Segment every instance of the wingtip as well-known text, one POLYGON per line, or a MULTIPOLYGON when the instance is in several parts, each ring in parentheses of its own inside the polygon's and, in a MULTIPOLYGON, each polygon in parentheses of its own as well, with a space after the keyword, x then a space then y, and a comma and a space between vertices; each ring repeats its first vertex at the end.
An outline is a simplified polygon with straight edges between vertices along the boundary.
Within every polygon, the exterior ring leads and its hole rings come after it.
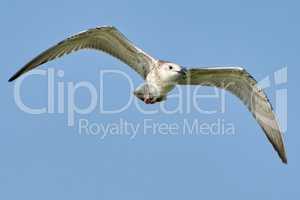
POLYGON ((29 71, 25 68, 27 68, 26 64, 25 67, 22 68, 13 75, 8 81, 9 82, 11 82, 15 80, 27 71, 29 71))
POLYGON ((283 162, 286 166, 288 164, 287 160, 284 160, 283 162))
POLYGON ((8 82, 11 82, 15 80, 19 75, 16 74, 14 75, 10 78, 9 78, 8 82))
POLYGON ((117 29, 115 26, 111 25, 103 25, 101 26, 97 26, 96 29, 117 29))
POLYGON ((288 164, 288 161, 286 151, 284 146, 283 137, 282 140, 281 148, 278 149, 278 154, 284 164, 288 164))
POLYGON ((287 156, 285 150, 284 146, 280 149, 275 148, 276 152, 277 150, 278 155, 283 163, 286 164, 288 164, 287 156))
POLYGON ((12 76, 8 81, 8 82, 12 82, 14 79, 12 76))
POLYGON ((286 156, 285 153, 282 157, 281 155, 280 157, 283 163, 287 165, 288 163, 288 161, 286 156))

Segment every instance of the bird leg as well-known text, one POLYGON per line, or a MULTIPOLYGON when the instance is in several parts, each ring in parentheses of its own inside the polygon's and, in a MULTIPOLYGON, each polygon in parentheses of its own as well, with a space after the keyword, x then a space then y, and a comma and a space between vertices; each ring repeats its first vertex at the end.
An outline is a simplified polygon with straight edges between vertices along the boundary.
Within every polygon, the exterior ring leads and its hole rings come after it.
POLYGON ((159 102, 160 102, 166 99, 165 96, 160 96, 155 93, 155 90, 151 89, 149 85, 147 84, 143 84, 143 85, 137 88, 134 92, 134 94, 135 96, 146 104, 153 104, 159 102), (153 92, 154 90, 154 94, 153 92))
POLYGON ((144 103, 148 104, 152 104, 156 103, 155 99, 152 97, 146 96, 148 97, 144 97, 144 103))

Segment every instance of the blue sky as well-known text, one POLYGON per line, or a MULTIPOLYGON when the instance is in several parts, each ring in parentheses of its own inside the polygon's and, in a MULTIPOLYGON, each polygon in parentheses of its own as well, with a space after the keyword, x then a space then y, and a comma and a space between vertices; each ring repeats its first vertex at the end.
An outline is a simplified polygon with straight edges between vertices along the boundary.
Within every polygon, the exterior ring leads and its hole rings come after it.
MULTIPOLYGON (((300 162, 299 155, 300 136, 295 127, 298 109, 296 103, 299 96, 296 83, 299 72, 297 54, 299 50, 299 3, 295 1, 189 1, 182 3, 171 1, 111 1, 107 2, 95 1, 16 1, 12 0, 0 2, 1 42, 1 97, 2 123, 0 138, 0 199, 151 199, 218 199, 222 198, 241 199, 296 199, 300 194, 298 187, 300 178, 299 172, 300 162), (144 109, 158 109, 157 114, 147 115, 140 112, 134 104, 119 114, 101 114, 97 109, 86 115, 76 115, 75 126, 70 128, 67 124, 67 113, 60 113, 33 115, 21 111, 14 101, 14 83, 7 83, 8 78, 27 61, 45 49, 68 36, 83 30, 102 25, 114 25, 136 44, 155 57, 176 62, 185 66, 242 65, 259 81, 268 76, 274 82, 273 74, 284 67, 288 68, 288 82, 280 85, 272 85, 266 91, 274 106, 277 90, 288 90, 288 122, 285 137, 289 165, 283 165, 264 136, 262 131, 245 107, 232 95, 226 95, 226 113, 218 112, 214 114, 184 113, 167 114, 160 112, 159 105, 139 105, 144 109), (138 133, 131 141, 128 136, 120 135, 109 136, 101 140, 99 135, 81 135, 78 130, 78 121, 82 118, 92 123, 103 124, 118 123, 120 119, 125 119, 134 124, 141 124, 145 118, 160 123, 182 123, 183 119, 198 119, 202 122, 215 123, 217 119, 223 119, 225 123, 234 123, 235 134, 230 136, 210 135, 184 136, 179 134, 171 135, 138 133)), ((63 83, 87 81, 99 87, 99 70, 104 69, 122 70, 133 78, 136 87, 141 83, 142 79, 123 63, 106 55, 91 51, 82 51, 45 65, 41 69, 51 68, 64 70, 64 77, 55 80, 63 83)), ((129 96, 132 92, 124 77, 105 76, 105 109, 115 108, 124 104, 124 98, 129 96)), ((26 80, 22 86, 22 98, 27 104, 38 108, 47 104, 47 82, 43 76, 26 80)), ((82 108, 89 104, 89 93, 83 90, 76 94, 76 103, 82 108)), ((202 104, 206 109, 219 108, 218 101, 203 100, 202 104)), ((202 94, 211 94, 213 89, 203 88, 202 94)), ((176 100, 171 100, 165 105, 171 107, 176 105, 176 100)))

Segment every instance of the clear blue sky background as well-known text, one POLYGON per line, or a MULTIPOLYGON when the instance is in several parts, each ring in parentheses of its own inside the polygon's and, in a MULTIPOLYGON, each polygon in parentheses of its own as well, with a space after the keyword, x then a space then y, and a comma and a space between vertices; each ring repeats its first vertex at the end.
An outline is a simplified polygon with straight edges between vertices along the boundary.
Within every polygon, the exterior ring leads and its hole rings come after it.
MULTIPOLYGON (((295 126, 298 119, 299 106, 295 104, 299 98, 299 88, 296 82, 299 78, 299 45, 300 26, 299 3, 295 1, 229 1, 187 1, 180 3, 173 1, 67 1, 61 0, 43 1, 25 1, 5 0, 0 3, 1 38, 0 81, 1 100, 0 169, 0 199, 151 199, 299 199, 300 161, 299 157, 300 133, 295 126), (227 110, 225 114, 205 115, 197 113, 168 115, 159 113, 149 117, 158 122, 181 122, 183 118, 198 118, 203 121, 211 122, 220 117, 235 124, 236 136, 183 136, 145 135, 141 132, 135 140, 130 140, 126 137, 115 136, 101 140, 97 137, 79 135, 76 127, 71 128, 66 125, 67 114, 30 115, 23 112, 16 106, 13 96, 13 83, 8 83, 7 79, 23 64, 46 48, 72 34, 98 25, 113 25, 119 28, 128 38, 154 56, 188 66, 223 65, 233 64, 245 66, 258 80, 272 74, 284 66, 288 66, 288 83, 267 89, 267 93, 274 105, 275 99, 275 89, 288 88, 288 129, 286 133, 286 145, 289 161, 287 166, 282 164, 253 118, 239 101, 231 95, 227 96, 227 110)), ((99 69, 109 66, 113 69, 122 69, 133 77, 136 86, 142 81, 136 74, 122 63, 106 55, 95 52, 80 52, 43 66, 64 69, 65 75, 62 82, 87 80, 97 84, 99 69)), ((35 78, 24 84, 22 95, 27 104, 38 106, 45 105, 47 100, 45 89, 46 85, 44 78, 35 78)), ((102 123, 118 122, 119 118, 124 118, 134 123, 141 123, 145 116, 132 106, 121 114, 109 115, 101 115, 97 111, 83 117, 93 122, 102 123)), ((119 96, 128 95, 129 86, 116 77, 106 78, 106 90, 118 91, 107 95, 107 107, 122 105, 123 101, 119 96)), ((82 92, 76 97, 79 105, 84 107, 90 101, 87 93, 82 92)), ((170 101, 168 105, 173 107, 174 101, 170 101)), ((213 106, 208 101, 206 106, 213 106)))

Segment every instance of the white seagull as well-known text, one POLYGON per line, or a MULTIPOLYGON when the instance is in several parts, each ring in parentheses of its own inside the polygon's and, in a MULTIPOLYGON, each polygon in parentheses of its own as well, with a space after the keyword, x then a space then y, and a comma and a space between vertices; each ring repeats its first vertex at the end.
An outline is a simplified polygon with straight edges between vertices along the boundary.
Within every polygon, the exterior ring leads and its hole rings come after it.
POLYGON ((263 130, 268 139, 277 152, 283 163, 287 163, 287 159, 284 146, 283 137, 271 105, 266 95, 262 89, 257 86, 257 82, 245 69, 238 67, 225 67, 203 68, 196 68, 187 70, 179 65, 174 63, 160 60, 154 58, 137 47, 131 42, 120 32, 115 27, 109 26, 104 26, 87 30, 74 35, 62 41, 43 52, 29 62, 11 77, 8 81, 12 81, 23 74, 49 61, 81 49, 93 49, 102 51, 122 61, 134 69, 137 73, 141 75, 145 81, 143 85, 139 87, 134 91, 134 95, 146 103, 146 104, 160 102, 166 99, 167 94, 177 85, 195 85, 212 86, 224 89, 232 93, 240 99, 248 108, 263 130))

